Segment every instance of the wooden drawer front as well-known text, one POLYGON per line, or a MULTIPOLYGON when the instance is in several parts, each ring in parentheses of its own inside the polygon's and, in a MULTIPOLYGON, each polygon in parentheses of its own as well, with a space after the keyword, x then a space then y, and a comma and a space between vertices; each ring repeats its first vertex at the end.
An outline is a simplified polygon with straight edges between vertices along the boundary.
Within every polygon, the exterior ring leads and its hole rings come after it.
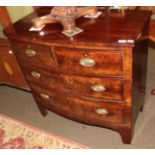
POLYGON ((102 121, 109 122, 122 123, 123 120, 122 119, 123 107, 112 102, 93 102, 86 100, 81 99, 72 97, 68 97, 64 95, 51 92, 41 88, 39 88, 33 85, 31 85, 31 87, 34 93, 36 98, 43 104, 48 107, 49 107, 53 110, 61 114, 62 112, 67 114, 71 114, 73 118, 79 118, 82 120, 90 120, 90 121, 95 123, 96 121, 99 122, 104 122, 102 121))
POLYGON ((36 45, 30 45, 22 43, 17 43, 19 44, 13 43, 12 46, 14 50, 14 52, 17 57, 18 61, 20 61, 21 64, 33 65, 43 67, 53 67, 55 66, 52 54, 49 47, 36 45))
POLYGON ((60 69, 67 72, 73 72, 83 74, 87 74, 112 75, 122 75, 123 73, 123 52, 115 51, 111 51, 93 50, 81 49, 65 48, 57 47, 56 46, 55 51, 60 69))
POLYGON ((7 40, 0 39, 0 77, 3 82, 4 83, 9 84, 15 86, 19 88, 26 89, 28 90, 29 89, 24 77, 23 72, 22 74, 21 69, 14 54, 11 50, 10 44, 9 44, 7 40))
POLYGON ((94 98, 105 99, 115 100, 122 101, 124 100, 123 80, 122 79, 106 77, 102 78, 90 77, 79 76, 67 74, 60 74, 50 71, 52 72, 49 71, 34 67, 29 68, 29 67, 22 66, 23 71, 28 82, 35 83, 35 84, 40 85, 45 88, 51 89, 55 91, 60 91, 65 92, 65 91, 80 95, 94 98))
POLYGON ((71 75, 63 74, 61 76, 61 81, 66 89, 68 89, 74 92, 79 94, 80 95, 97 98, 103 99, 120 100, 124 100, 123 95, 123 81, 117 78, 113 78, 107 77, 103 78, 88 77, 71 75))
POLYGON ((124 100, 123 93, 124 95, 123 84, 123 80, 116 78, 109 78, 111 77, 101 78, 89 77, 79 76, 67 74, 58 74, 54 72, 51 72, 43 70, 39 68, 32 68, 24 67, 24 65, 22 69, 23 69, 26 79, 31 82, 53 90, 65 91, 66 90, 72 93, 89 97, 97 98, 102 99, 118 100, 120 101, 124 100))
POLYGON ((45 70, 38 68, 40 67, 35 68, 37 67, 32 67, 30 68, 24 65, 22 67, 23 72, 25 76, 26 80, 30 82, 43 87, 46 88, 54 90, 60 90, 64 89, 62 82, 60 78, 60 75, 55 73, 51 71, 51 72, 44 69, 45 70))

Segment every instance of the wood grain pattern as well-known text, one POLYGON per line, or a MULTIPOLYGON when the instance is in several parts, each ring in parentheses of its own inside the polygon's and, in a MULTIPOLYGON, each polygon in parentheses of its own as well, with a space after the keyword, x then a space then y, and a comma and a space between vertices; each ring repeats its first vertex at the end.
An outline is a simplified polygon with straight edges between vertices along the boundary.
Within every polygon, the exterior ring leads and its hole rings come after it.
MULTIPOLYGON (((26 40, 32 43, 39 43, 45 45, 58 45, 63 46, 74 47, 79 46, 77 47, 93 48, 93 50, 95 46, 99 48, 103 48, 105 46, 109 46, 111 47, 112 45, 117 46, 134 46, 134 42, 130 43, 120 43, 117 41, 122 40, 132 40, 136 41, 138 35, 142 30, 145 23, 147 23, 149 17, 150 17, 151 13, 150 11, 128 10, 126 10, 125 15, 126 16, 115 17, 108 13, 106 13, 102 10, 100 10, 104 13, 98 17, 100 18, 92 19, 88 19, 83 17, 77 20, 77 26, 84 30, 84 32, 79 34, 76 36, 72 38, 67 37, 61 33, 62 29, 63 28, 59 25, 55 24, 50 24, 43 28, 44 29, 40 32, 44 32, 44 33, 43 37, 39 32, 33 32, 29 31, 32 25, 31 20, 37 16, 36 13, 32 13, 32 14, 24 18, 18 22, 14 24, 15 30, 16 30, 16 34, 5 32, 8 34, 9 38, 15 39, 19 41, 26 41, 26 40), (26 39, 29 38, 29 40, 26 39)), ((48 9, 47 12, 49 11, 48 9)))
POLYGON ((79 49, 61 48, 57 47, 56 46, 55 51, 57 57, 60 70, 62 70, 66 72, 69 71, 86 74, 108 75, 122 75, 123 73, 123 51, 105 51, 99 50, 79 49), (85 67, 81 65, 80 64, 80 60, 84 57, 93 59, 95 61, 95 65, 92 67, 85 67))
POLYGON ((23 89, 29 90, 29 88, 25 79, 22 72, 20 67, 14 54, 12 51, 10 44, 7 39, 0 39, 0 74, 1 80, 3 84, 7 84, 23 89))
POLYGON ((50 50, 50 47, 34 45, 32 44, 21 43, 17 44, 16 42, 12 42, 12 48, 15 50, 16 56, 19 62, 26 63, 28 65, 32 65, 44 67, 49 68, 47 67, 54 68, 54 62, 52 54, 50 50), (31 57, 28 57, 25 52, 26 52, 27 49, 30 49, 35 51, 36 53, 36 55, 31 57))
MULTIPOLYGON (((147 40, 142 39, 143 37, 148 36, 149 30, 150 11, 126 10, 125 14, 118 16, 118 11, 116 17, 115 10, 109 14, 104 12, 97 18, 92 20, 92 19, 81 18, 77 20, 77 25, 85 31, 72 38, 69 38, 60 33, 62 28, 60 25, 55 24, 46 26, 42 31, 45 34, 41 36, 39 32, 30 32, 31 22, 32 18, 36 17, 36 14, 32 14, 15 23, 14 26, 17 32, 16 34, 6 32, 12 44, 16 56, 19 62, 27 81, 31 88, 38 105, 43 115, 47 114, 47 108, 65 117, 84 123, 105 127, 119 132, 124 143, 130 144, 133 136, 135 122, 140 109, 145 101, 145 95, 139 92, 138 86, 143 86, 145 88, 147 56, 147 40), (99 84, 106 86, 106 91, 101 93, 92 91, 91 86, 99 84), (25 57, 25 50, 30 47, 34 49, 37 53, 34 57, 28 58, 25 57), (83 61, 83 58, 87 58, 91 59, 91 67, 81 65, 81 58, 83 61), (36 73, 32 75, 33 70, 36 73), (100 114, 104 112, 104 116, 100 114), (96 112, 97 109, 102 109, 96 112)), ((41 13, 45 14, 45 10, 41 13)))
POLYGON ((50 107, 58 110, 58 108, 60 113, 62 112, 60 111, 65 111, 65 113, 72 113, 73 117, 80 117, 82 121, 84 117, 86 119, 91 119, 93 123, 96 120, 103 122, 105 121, 109 122, 122 123, 123 120, 122 117, 123 106, 116 104, 112 102, 108 102, 104 101, 98 103, 80 99, 69 96, 66 98, 64 95, 49 91, 42 88, 36 87, 38 86, 31 85, 31 87, 34 92, 34 93, 36 96, 42 102, 43 106, 44 104, 50 106, 50 107), (104 108, 108 110, 108 114, 106 115, 101 115, 96 113, 95 110, 97 109, 101 109, 104 108), (49 99, 44 99, 39 95, 42 93, 44 93, 49 95, 49 99))
POLYGON ((30 67, 24 66, 22 66, 23 71, 27 80, 32 83, 45 87, 54 91, 59 91, 72 93, 85 96, 90 97, 101 99, 108 99, 122 101, 124 100, 124 83, 123 79, 119 78, 103 77, 91 77, 81 76, 69 74, 65 74, 47 71, 43 70, 44 69, 30 67), (91 89, 92 86, 99 84, 97 85, 102 85, 107 89, 103 92, 96 92, 91 89), (34 71, 40 74, 40 78, 36 78, 32 76, 32 72, 34 71), (48 84, 47 82, 48 80, 48 84))
POLYGON ((148 10, 152 11, 152 16, 151 17, 149 31, 149 35, 148 36, 144 36, 148 38, 150 42, 150 47, 151 45, 154 49, 155 47, 155 43, 154 45, 155 41, 155 7, 153 6, 137 6, 133 8, 130 9, 144 10, 148 10))
POLYGON ((113 78, 107 77, 106 78, 102 77, 103 78, 95 77, 88 77, 78 76, 63 74, 61 74, 61 81, 63 84, 65 88, 77 93, 77 94, 90 97, 98 98, 103 99, 120 100, 124 100, 123 91, 123 80, 117 78, 113 78), (95 85, 100 85, 105 87, 105 91, 101 92, 96 92, 91 89, 92 85, 93 87, 95 85))

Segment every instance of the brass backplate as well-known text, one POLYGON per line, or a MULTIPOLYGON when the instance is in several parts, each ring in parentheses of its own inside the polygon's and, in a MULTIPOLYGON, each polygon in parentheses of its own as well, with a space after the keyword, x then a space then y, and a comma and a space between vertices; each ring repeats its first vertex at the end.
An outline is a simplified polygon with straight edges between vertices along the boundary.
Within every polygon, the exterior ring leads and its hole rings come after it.
POLYGON ((70 32, 62 31, 62 33, 69 37, 72 37, 84 31, 84 30, 77 27, 72 31, 70 32))

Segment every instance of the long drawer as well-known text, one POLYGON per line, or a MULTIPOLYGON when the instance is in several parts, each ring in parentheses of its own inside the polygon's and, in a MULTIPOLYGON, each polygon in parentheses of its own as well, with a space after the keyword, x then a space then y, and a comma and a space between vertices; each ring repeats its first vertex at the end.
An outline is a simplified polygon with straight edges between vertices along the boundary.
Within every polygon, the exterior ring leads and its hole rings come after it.
POLYGON ((43 87, 48 88, 54 91, 54 90, 66 92, 66 90, 72 93, 84 96, 96 98, 101 99, 106 99, 122 101, 124 100, 124 90, 123 79, 119 78, 105 77, 91 77, 72 75, 68 74, 64 74, 46 71, 39 68, 35 68, 31 67, 32 68, 27 67, 23 67, 23 70, 26 78, 29 82, 34 83, 37 85, 41 85, 43 87))
POLYGON ((120 100, 124 100, 124 86, 123 79, 121 78, 103 77, 98 77, 90 76, 92 77, 84 76, 80 76, 65 74, 61 74, 60 77, 64 87, 79 94, 80 95, 97 98, 103 99, 120 100))
POLYGON ((37 45, 32 44, 20 43, 12 42, 12 47, 17 58, 21 65, 24 64, 26 64, 30 66, 39 66, 45 68, 54 68, 55 66, 55 64, 52 52, 51 51, 50 47, 37 45))
POLYGON ((109 75, 113 75, 117 76, 119 75, 123 75, 123 60, 124 52, 122 51, 113 51, 95 50, 73 48, 55 47, 55 52, 60 70, 67 72, 82 74, 109 75))
POLYGON ((64 113, 65 113, 73 117, 74 118, 79 118, 84 121, 89 120, 92 122, 107 122, 122 123, 123 121, 123 106, 116 104, 112 102, 94 102, 73 97, 64 95, 49 91, 40 87, 38 87, 34 85, 31 84, 30 86, 31 86, 33 92, 36 99, 45 106, 49 107, 50 108, 54 111, 58 112, 59 114, 64 113))

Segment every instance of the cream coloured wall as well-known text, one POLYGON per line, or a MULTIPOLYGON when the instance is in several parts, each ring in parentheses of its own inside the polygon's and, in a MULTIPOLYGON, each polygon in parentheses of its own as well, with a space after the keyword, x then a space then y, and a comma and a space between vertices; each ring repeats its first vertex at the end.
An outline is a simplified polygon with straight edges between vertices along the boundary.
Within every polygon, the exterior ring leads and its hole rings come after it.
MULTIPOLYGON (((17 21, 27 15, 31 13, 32 11, 33 13, 33 8, 30 6, 7 6, 7 10, 8 10, 10 16, 13 23, 17 21)), ((2 25, 1 24, 0 22, 0 37, 4 37, 3 38, 5 37, 2 31, 3 29, 2 25)))
POLYGON ((10 15, 12 22, 15 22, 27 15, 31 13, 32 11, 33 13, 33 8, 30 6, 7 6, 8 11, 10 15))

